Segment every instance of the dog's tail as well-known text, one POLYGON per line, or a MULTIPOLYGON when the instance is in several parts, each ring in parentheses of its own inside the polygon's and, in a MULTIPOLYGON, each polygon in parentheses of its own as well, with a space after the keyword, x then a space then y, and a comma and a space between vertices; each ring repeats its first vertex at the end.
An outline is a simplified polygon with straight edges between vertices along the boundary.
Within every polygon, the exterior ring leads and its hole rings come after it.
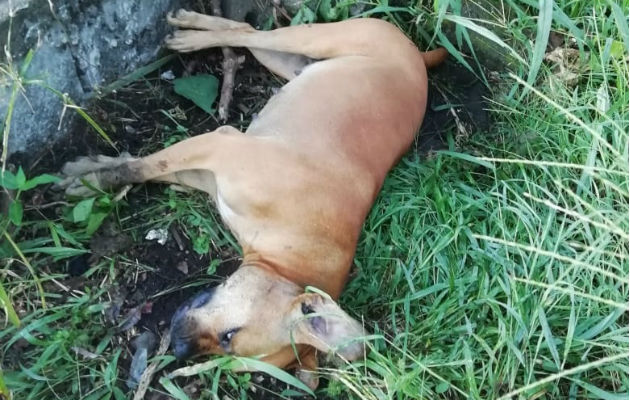
POLYGON ((432 68, 437 66, 441 64, 448 56, 448 51, 444 48, 440 48, 426 52, 421 53, 425 64, 427 68, 432 68))

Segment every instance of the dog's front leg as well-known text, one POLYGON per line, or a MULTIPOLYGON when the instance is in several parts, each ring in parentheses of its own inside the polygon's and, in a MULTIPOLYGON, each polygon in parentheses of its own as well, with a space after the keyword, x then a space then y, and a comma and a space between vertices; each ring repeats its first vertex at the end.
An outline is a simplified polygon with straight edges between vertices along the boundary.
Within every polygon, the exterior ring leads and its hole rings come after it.
POLYGON ((185 140, 158 152, 142 158, 134 158, 127 154, 116 158, 103 156, 81 158, 74 162, 67 163, 62 170, 64 179, 57 185, 66 190, 67 195, 84 197, 94 194, 93 188, 100 190, 109 190, 122 185, 132 183, 140 183, 151 180, 181 184, 212 193, 213 183, 205 181, 212 178, 212 174, 202 175, 199 171, 216 172, 230 163, 226 158, 243 151, 250 139, 233 127, 223 126, 214 131, 185 140))

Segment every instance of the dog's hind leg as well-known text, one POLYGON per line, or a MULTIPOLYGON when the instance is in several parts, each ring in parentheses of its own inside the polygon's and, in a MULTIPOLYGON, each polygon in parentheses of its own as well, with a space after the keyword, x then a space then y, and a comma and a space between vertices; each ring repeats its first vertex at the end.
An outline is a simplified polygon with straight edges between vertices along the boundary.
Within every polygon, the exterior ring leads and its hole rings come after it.
MULTIPOLYGON (((218 17, 211 16, 180 9, 174 14, 168 15, 167 20, 170 25, 183 28, 214 32, 223 31, 246 31, 255 32, 255 29, 249 24, 218 17)), ((259 62, 272 72, 288 80, 290 80, 299 75, 303 68, 313 62, 313 59, 300 54, 261 49, 259 48, 249 48, 250 51, 259 62)))
POLYGON ((249 23, 235 21, 225 18, 207 15, 182 9, 180 9, 174 13, 170 13, 167 17, 167 22, 171 25, 181 28, 212 31, 216 31, 242 29, 247 30, 255 30, 249 23))
POLYGON ((395 49, 413 45, 397 28, 383 21, 374 19, 355 19, 334 23, 291 26, 270 31, 258 31, 244 24, 216 17, 206 16, 194 13, 185 12, 169 18, 169 24, 180 27, 205 27, 205 30, 179 30, 166 40, 167 47, 180 52, 190 52, 206 48, 223 46, 246 47, 250 49, 267 50, 284 53, 298 54, 313 59, 324 59, 351 55, 366 56, 388 57, 395 49), (232 23, 239 28, 229 28, 232 23), (390 46, 382 46, 385 41, 390 46))

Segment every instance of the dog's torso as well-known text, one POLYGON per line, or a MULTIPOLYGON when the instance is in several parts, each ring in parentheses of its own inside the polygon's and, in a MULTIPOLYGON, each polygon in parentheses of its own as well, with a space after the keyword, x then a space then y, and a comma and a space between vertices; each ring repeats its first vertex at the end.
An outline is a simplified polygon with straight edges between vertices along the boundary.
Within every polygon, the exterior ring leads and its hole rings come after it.
POLYGON ((387 172, 409 146, 421 120, 426 101, 426 73, 420 55, 416 50, 417 61, 407 59, 403 62, 396 58, 386 60, 363 56, 348 56, 317 62, 308 66, 275 95, 252 123, 246 133, 254 144, 237 156, 242 167, 226 176, 216 175, 217 191, 216 202, 222 217, 238 237, 243 247, 246 263, 261 259, 270 264, 282 275, 299 284, 318 286, 336 298, 340 293, 351 263, 360 229, 387 172))

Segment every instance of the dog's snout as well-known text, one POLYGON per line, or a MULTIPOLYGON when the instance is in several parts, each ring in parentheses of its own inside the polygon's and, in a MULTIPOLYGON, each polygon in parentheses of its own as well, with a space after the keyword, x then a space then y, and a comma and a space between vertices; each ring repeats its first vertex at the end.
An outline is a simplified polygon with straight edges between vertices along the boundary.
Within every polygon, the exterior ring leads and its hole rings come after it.
POLYGON ((208 303, 212 297, 214 293, 214 288, 207 290, 200 293, 193 297, 191 301, 191 307, 192 309, 201 307, 208 303))
POLYGON ((171 322, 171 343, 175 356, 179 359, 187 358, 195 354, 196 348, 195 334, 196 328, 196 324, 193 318, 188 315, 190 311, 201 307, 208 303, 214 294, 214 289, 210 289, 202 292, 194 296, 179 307, 173 315, 171 322))
POLYGON ((177 359, 182 360, 189 358, 195 353, 196 347, 192 340, 187 337, 173 336, 171 339, 171 345, 174 354, 177 359))
POLYGON ((171 327, 184 318, 187 313, 192 309, 200 308, 209 302, 214 295, 215 289, 211 287, 211 289, 201 292, 196 295, 185 302, 177 309, 172 318, 171 323, 171 327))
POLYGON ((194 332, 194 328, 192 320, 187 314, 190 309, 190 304, 185 304, 180 306, 173 316, 171 323, 171 344, 176 358, 181 359, 190 357, 194 352, 194 347, 192 337, 192 332, 194 332))

